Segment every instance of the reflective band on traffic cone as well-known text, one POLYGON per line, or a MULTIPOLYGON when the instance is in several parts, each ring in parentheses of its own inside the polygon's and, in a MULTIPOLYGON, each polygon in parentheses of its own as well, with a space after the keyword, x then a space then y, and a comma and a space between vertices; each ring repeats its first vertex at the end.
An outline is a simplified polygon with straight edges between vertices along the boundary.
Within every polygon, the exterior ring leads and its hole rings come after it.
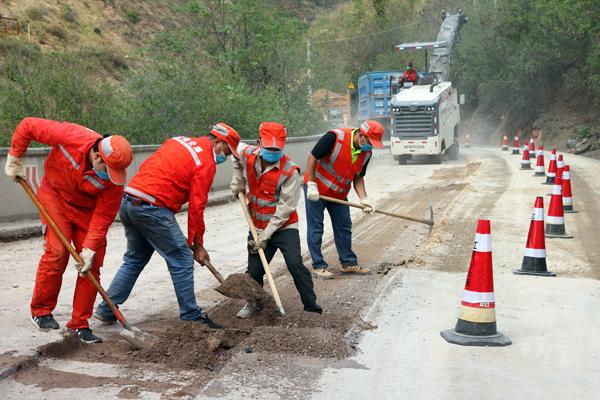
POLYGON ((529 148, 530 158, 536 158, 535 145, 534 139, 532 138, 531 137, 529 144, 529 148))
POLYGON ((560 176, 556 176, 553 187, 549 208, 548 215, 545 226, 545 236, 549 238, 572 238, 572 236, 566 234, 564 215, 563 210, 561 190, 562 186, 562 179, 560 176))
POLYGON ((508 138, 505 134, 503 137, 502 147, 501 150, 504 151, 508 151, 509 145, 508 138))
POLYGON ((516 274, 523 274, 543 276, 555 276, 557 274, 547 271, 544 229, 544 210, 543 197, 539 196, 535 199, 534 209, 531 220, 526 246, 521 268, 513 271, 516 274))
POLYGON ((470 135, 468 134, 466 134, 464 144, 465 147, 469 147, 471 146, 470 139, 470 135))
POLYGON ((546 178, 546 182, 542 183, 548 185, 553 184, 556 176, 556 171, 557 167, 556 160, 556 149, 552 149, 548 169, 546 174, 547 180, 546 178))
POLYGON ((531 164, 529 150, 527 145, 524 145, 523 150, 523 156, 521 162, 520 160, 521 165, 521 169, 531 169, 531 164))
POLYGON ((539 145, 539 148, 537 152, 537 160, 536 165, 534 169, 534 176, 544 176, 545 174, 544 156, 543 151, 543 147, 539 145))
POLYGON ((519 139, 516 135, 513 141, 513 148, 512 153, 513 155, 518 154, 520 154, 519 148, 520 144, 519 143, 519 139))
POLYGON ((462 297, 459 314, 455 329, 443 331, 439 334, 447 341, 454 344, 474 346, 505 346, 511 344, 511 340, 496 330, 495 300, 493 278, 490 220, 479 220, 471 261, 462 297))
POLYGON ((574 213, 578 212, 573 208, 573 196, 571 186, 570 173, 570 169, 569 165, 564 165, 562 177, 562 197, 563 211, 566 213, 574 213))

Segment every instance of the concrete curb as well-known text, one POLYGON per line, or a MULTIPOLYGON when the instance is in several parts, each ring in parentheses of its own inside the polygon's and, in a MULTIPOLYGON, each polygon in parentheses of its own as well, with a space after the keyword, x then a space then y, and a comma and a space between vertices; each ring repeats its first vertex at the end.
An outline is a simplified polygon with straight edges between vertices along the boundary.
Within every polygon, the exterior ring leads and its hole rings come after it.
MULTIPOLYGON (((41 236, 42 232, 41 223, 37 220, 26 220, 19 226, 14 226, 16 222, 11 222, 8 227, 4 227, 0 223, 0 242, 9 242, 41 236)), ((209 197, 207 206, 216 206, 224 204, 230 201, 231 194, 229 190, 222 190, 209 193, 209 197)), ((182 208, 180 212, 185 212, 188 208, 186 203, 182 208)), ((117 216, 114 223, 120 223, 120 220, 117 214, 117 216)))

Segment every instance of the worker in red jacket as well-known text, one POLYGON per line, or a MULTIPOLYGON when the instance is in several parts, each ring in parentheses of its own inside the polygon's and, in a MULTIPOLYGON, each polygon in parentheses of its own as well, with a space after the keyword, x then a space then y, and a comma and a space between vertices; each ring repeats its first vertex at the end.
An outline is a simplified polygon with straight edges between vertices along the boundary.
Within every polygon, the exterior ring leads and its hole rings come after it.
MULTIPOLYGON (((298 214, 296 210, 300 195, 301 185, 300 168, 283 152, 286 138, 286 130, 284 125, 273 122, 262 122, 259 128, 258 147, 240 144, 238 150, 241 159, 233 161, 234 169, 231 187, 234 196, 248 188, 248 208, 258 233, 257 242, 249 234, 248 249, 248 273, 262 286, 265 272, 258 254, 258 248, 263 249, 268 263, 280 249, 306 311, 322 314, 322 308, 317 304, 311 274, 303 264, 298 227, 298 214)), ((241 318, 248 318, 254 311, 254 305, 248 303, 236 315, 241 318)))
MULTIPOLYGON (((101 338, 95 336, 89 328, 88 320, 92 313, 97 291, 91 281, 82 276, 88 269, 99 280, 100 270, 105 256, 106 234, 118 211, 126 177, 125 170, 131 164, 133 156, 130 144, 121 136, 102 136, 91 130, 79 125, 36 118, 25 118, 18 125, 13 135, 5 171, 12 179, 23 175, 22 160, 32 140, 53 147, 43 165, 45 173, 37 193, 39 199, 66 238, 72 242, 84 261, 75 285, 72 316, 66 327, 76 331, 80 340, 86 343, 102 342, 101 338)), ((56 306, 64 272, 70 255, 53 230, 46 228, 47 221, 41 216, 44 232, 44 253, 39 263, 31 305, 32 322, 42 331, 59 329, 59 324, 51 314, 56 306)))
MULTIPOLYGON (((137 279, 156 250, 165 260, 171 276, 179 307, 179 315, 182 320, 198 322, 212 328, 223 328, 218 324, 211 321, 198 305, 195 298, 193 269, 195 260, 203 265, 210 259, 203 242, 205 229, 204 214, 209 192, 216 172, 216 165, 224 162, 231 153, 238 158, 236 149, 240 140, 238 133, 225 123, 218 123, 211 128, 210 135, 194 138, 181 136, 168 139, 142 165, 125 190, 119 214, 124 227, 127 240, 127 249, 121 266, 117 272, 107 292, 113 302, 118 305, 123 304, 129 296, 137 279), (188 235, 186 240, 174 216, 185 202, 189 202, 188 217, 188 235)), ((104 301, 97 308, 94 317, 109 324, 116 318, 104 301)))
POLYGON ((412 62, 409 62, 405 68, 405 70, 401 79, 400 78, 400 82, 403 86, 405 82, 411 82, 412 84, 416 84, 417 82, 417 73, 413 66, 412 62))

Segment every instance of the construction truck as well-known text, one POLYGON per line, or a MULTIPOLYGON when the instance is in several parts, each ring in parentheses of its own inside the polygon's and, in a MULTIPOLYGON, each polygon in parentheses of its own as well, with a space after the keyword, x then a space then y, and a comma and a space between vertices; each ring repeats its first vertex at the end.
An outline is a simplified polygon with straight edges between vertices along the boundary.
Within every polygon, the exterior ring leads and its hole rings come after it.
POLYGON ((458 128, 460 121, 460 110, 457 90, 450 81, 451 55, 458 41, 460 28, 469 20, 461 11, 452 15, 443 11, 442 16, 442 23, 436 42, 403 43, 395 47, 400 51, 425 51, 425 71, 418 71, 416 84, 404 83, 391 99, 389 125, 390 133, 390 152, 400 164, 406 164, 414 155, 426 155, 435 163, 441 163, 442 155, 446 154, 452 160, 457 159, 459 154, 458 128), (431 57, 427 56, 431 51, 431 57))
POLYGON ((359 125, 366 120, 376 120, 382 124, 385 129, 384 140, 388 140, 390 136, 389 128, 390 124, 391 99, 393 94, 392 87, 395 82, 403 76, 403 71, 376 71, 365 73, 358 78, 358 121, 359 125))

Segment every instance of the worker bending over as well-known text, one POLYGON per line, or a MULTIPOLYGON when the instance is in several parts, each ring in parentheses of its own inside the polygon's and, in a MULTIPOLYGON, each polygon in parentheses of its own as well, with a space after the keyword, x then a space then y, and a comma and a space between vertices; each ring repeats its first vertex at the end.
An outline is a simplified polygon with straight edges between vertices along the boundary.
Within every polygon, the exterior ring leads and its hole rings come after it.
MULTIPOLYGON (((92 333, 88 321, 92 314, 97 291, 92 282, 83 275, 88 270, 98 281, 106 250, 106 234, 118 211, 126 178, 125 170, 131 164, 133 156, 130 144, 121 136, 102 136, 94 131, 79 125, 36 118, 25 118, 18 125, 12 138, 10 151, 7 158, 6 173, 13 179, 23 175, 22 159, 32 140, 53 147, 44 163, 44 176, 37 192, 40 201, 67 240, 72 243, 84 262, 76 281, 74 294, 72 315, 67 327, 75 331, 82 342, 89 343, 102 342, 101 338, 92 333)), ((39 262, 31 304, 31 320, 40 331, 59 329, 59 325, 52 313, 56 306, 64 272, 68 263, 70 254, 53 230, 47 228, 48 221, 40 214, 44 235, 44 253, 39 262)))
MULTIPOLYGON (((222 122, 212 126, 209 136, 193 138, 182 136, 168 139, 142 165, 125 190, 119 214, 124 227, 127 240, 127 249, 121 266, 117 272, 107 292, 113 302, 118 305, 123 304, 129 296, 137 279, 155 251, 165 259, 172 279, 179 307, 179 315, 182 320, 199 322, 211 328, 221 329, 222 326, 210 320, 197 304, 194 291, 194 260, 204 265, 210 258, 202 243, 205 230, 204 213, 209 191, 216 173, 216 165, 224 162, 231 153, 237 158, 236 149, 240 139, 237 131, 222 122), (174 216, 185 202, 189 202, 188 217, 188 235, 186 240, 174 216)), ((104 301, 98 307, 94 316, 105 323, 115 322, 115 317, 104 301)))
MULTIPOLYGON (((300 296, 305 311, 322 314, 322 308, 317 304, 311 274, 302 262, 300 240, 298 228, 298 215, 296 209, 300 195, 301 180, 299 167, 283 152, 286 138, 286 130, 283 125, 273 122, 264 122, 260 125, 258 146, 239 145, 238 152, 241 158, 233 160, 234 170, 231 188, 234 195, 245 192, 247 182, 248 188, 247 201, 252 220, 259 233, 256 243, 249 234, 248 247, 248 273, 262 286, 265 272, 258 254, 259 248, 264 250, 268 262, 270 262, 278 249, 282 252, 285 262, 300 296)), ((237 313, 239 318, 248 318, 254 311, 254 305, 248 304, 237 313)))

